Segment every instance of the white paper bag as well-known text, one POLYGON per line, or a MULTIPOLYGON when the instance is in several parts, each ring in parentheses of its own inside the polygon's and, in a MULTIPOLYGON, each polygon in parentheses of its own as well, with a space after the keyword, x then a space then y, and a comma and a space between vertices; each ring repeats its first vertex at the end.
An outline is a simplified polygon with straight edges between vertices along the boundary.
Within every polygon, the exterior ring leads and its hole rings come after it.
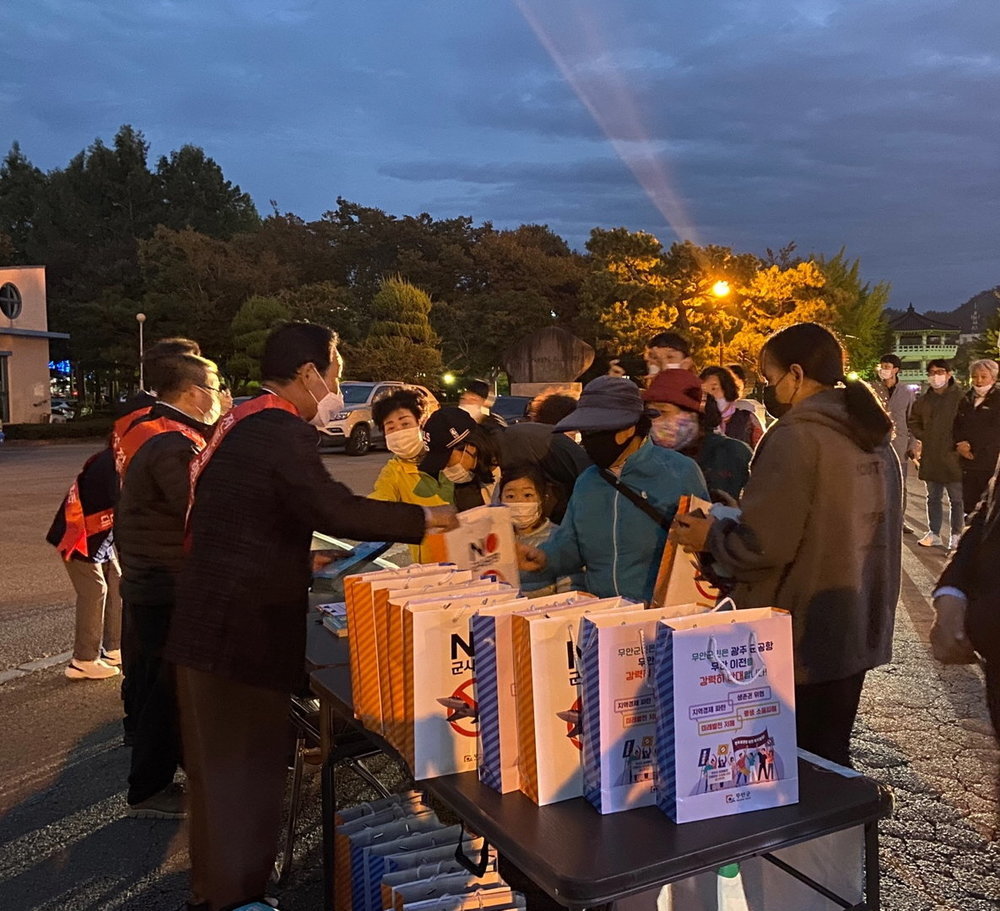
POLYGON ((479 610, 471 619, 470 626, 476 661, 476 698, 479 711, 479 777, 482 782, 500 793, 517 790, 519 786, 517 728, 514 670, 515 665, 511 632, 512 617, 515 612, 551 610, 555 607, 596 600, 594 596, 583 592, 568 592, 560 594, 532 599, 529 607, 524 599, 479 610))
POLYGON ((517 557, 516 540, 510 510, 503 506, 481 506, 458 513, 459 528, 445 533, 444 538, 447 559, 464 569, 468 569, 477 574, 491 577, 520 589, 520 580, 517 557))
POLYGON ((636 603, 626 598, 617 597, 592 601, 542 612, 531 611, 514 614, 512 624, 515 664, 515 694, 517 711, 519 788, 536 803, 542 805, 581 796, 583 780, 580 751, 582 747, 578 663, 576 651, 579 618, 589 611, 635 610, 636 603))
POLYGON ((677 823, 724 816, 798 802, 798 791, 791 620, 788 612, 772 608, 721 612, 659 621, 654 656, 654 674, 658 711, 656 737, 657 773, 657 805, 677 823))

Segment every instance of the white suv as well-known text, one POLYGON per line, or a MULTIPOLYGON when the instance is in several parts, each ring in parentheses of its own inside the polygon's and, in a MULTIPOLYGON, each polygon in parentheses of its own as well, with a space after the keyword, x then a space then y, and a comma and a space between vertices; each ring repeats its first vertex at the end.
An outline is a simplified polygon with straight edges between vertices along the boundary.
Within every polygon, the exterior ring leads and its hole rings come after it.
POLYGON ((334 417, 326 426, 327 433, 321 436, 320 447, 343 445, 348 455, 363 455, 377 443, 384 445, 384 436, 374 423, 372 416, 372 405, 380 399, 400 389, 412 389, 424 395, 427 413, 439 408, 438 400, 424 387, 396 381, 375 381, 369 382, 347 381, 340 384, 345 403, 345 409, 334 417))

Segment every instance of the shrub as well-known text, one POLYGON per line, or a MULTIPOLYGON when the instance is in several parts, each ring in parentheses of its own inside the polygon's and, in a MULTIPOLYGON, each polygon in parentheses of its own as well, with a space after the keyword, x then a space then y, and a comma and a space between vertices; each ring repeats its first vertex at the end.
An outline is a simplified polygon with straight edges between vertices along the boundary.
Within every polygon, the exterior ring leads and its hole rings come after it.
POLYGON ((109 416, 98 416, 79 419, 63 423, 47 424, 40 423, 20 424, 4 424, 3 429, 7 440, 69 440, 107 437, 111 430, 115 419, 109 416))

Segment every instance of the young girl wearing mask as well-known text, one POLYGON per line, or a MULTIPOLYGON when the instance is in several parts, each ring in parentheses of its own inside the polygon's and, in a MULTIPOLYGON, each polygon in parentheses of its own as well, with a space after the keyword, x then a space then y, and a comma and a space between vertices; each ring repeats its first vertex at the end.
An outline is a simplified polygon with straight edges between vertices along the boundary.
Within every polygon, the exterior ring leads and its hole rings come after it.
POLYGON ((741 441, 754 450, 764 432, 760 422, 754 412, 737 407, 736 402, 740 400, 742 391, 737 377, 725 367, 715 366, 704 369, 700 375, 703 392, 714 401, 721 416, 720 432, 726 436, 741 441))
MULTIPOLYGON (((425 417, 423 396, 414 390, 401 389, 375 402, 372 408, 373 421, 384 434, 386 445, 393 456, 383 467, 376 480, 370 498, 385 501, 409 503, 424 506, 452 505, 454 501, 453 483, 444 476, 430 475, 420 470, 419 463, 427 453, 422 426, 425 417)), ((422 562, 422 545, 409 545, 414 562, 422 562)))
MULTIPOLYGON (((533 466, 527 464, 511 468, 500 479, 500 503, 510 509, 518 543, 532 547, 537 547, 544 543, 558 527, 548 518, 554 499, 541 472, 533 466)), ((539 597, 562 591, 572 591, 576 582, 582 583, 582 577, 562 577, 554 583, 530 582, 522 583, 522 592, 529 597, 539 597)))
POLYGON ((715 400, 710 397, 702 403, 702 385, 695 373, 685 370, 670 370, 657 374, 642 395, 648 408, 657 414, 652 420, 650 439, 654 445, 677 451, 693 459, 701 470, 710 493, 714 495, 720 491, 737 500, 748 479, 752 452, 748 444, 714 432, 721 419, 715 400))
POLYGON ((497 461, 493 434, 485 430, 463 409, 451 406, 440 409, 429 417, 424 426, 424 439, 428 448, 419 463, 419 471, 453 485, 453 504, 461 511, 491 503, 496 480, 495 470, 497 461))

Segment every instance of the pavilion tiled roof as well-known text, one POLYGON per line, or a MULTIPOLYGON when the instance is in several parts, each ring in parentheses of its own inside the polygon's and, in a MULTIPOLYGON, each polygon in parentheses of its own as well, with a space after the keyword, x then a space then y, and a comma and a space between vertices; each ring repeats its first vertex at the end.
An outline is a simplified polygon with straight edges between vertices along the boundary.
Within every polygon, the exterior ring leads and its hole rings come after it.
POLYGON ((962 330, 960 326, 931 318, 916 312, 911 302, 905 313, 889 322, 889 330, 898 331, 941 330, 948 330, 958 332, 962 330))

